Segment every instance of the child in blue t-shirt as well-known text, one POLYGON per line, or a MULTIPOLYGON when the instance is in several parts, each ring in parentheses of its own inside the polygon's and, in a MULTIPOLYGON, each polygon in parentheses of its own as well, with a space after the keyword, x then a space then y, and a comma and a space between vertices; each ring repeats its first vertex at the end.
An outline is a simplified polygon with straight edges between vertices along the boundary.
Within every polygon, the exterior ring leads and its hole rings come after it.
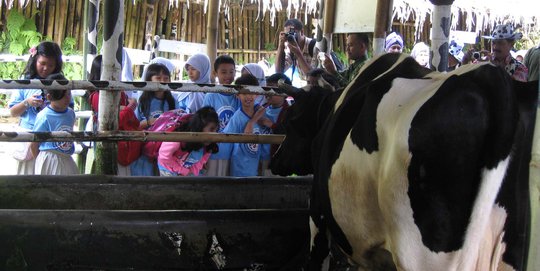
MULTIPOLYGON (((231 117, 240 106, 240 103, 235 94, 211 93, 207 93, 204 98, 203 102, 203 106, 212 106, 218 114, 219 122, 218 132, 223 133, 223 130, 228 123, 231 117)), ((220 144, 219 152, 211 155, 207 165, 207 169, 206 176, 229 176, 230 144, 220 144)), ((233 83, 236 72, 234 59, 227 55, 222 55, 217 57, 214 63, 214 69, 217 75, 220 84, 229 85, 233 83)))
MULTIPOLYGON (((241 107, 234 113, 229 122, 223 131, 225 133, 261 134, 262 128, 257 122, 265 115, 266 107, 255 104, 255 101, 258 95, 254 94, 237 94, 241 102, 241 107)), ((260 145, 253 143, 223 143, 219 145, 221 149, 224 144, 232 145, 230 159, 230 175, 238 177, 255 176, 260 175, 258 171, 261 154, 260 145)), ((258 79, 251 75, 243 75, 236 80, 234 84, 241 85, 258 85, 258 79)))
MULTIPOLYGON (((75 162, 71 156, 74 152, 74 146, 73 142, 32 142, 31 147, 33 156, 36 157, 35 170, 35 174, 48 175, 66 175, 79 174, 77 166, 75 162)), ((33 129, 34 132, 72 131, 75 121, 75 112, 69 107, 71 100, 71 90, 56 90, 46 90, 46 98, 51 103, 37 114, 33 129)), ((53 80, 66 80, 64 76, 60 74, 51 74, 46 78, 53 80)))
MULTIPOLYGON (((168 111, 178 108, 178 103, 172 95, 170 91, 144 91, 142 95, 139 98, 138 106, 135 114, 140 122, 139 129, 144 130, 150 128, 162 113, 168 111)), ((158 176, 157 163, 142 153, 141 156, 135 161, 130 164, 131 176, 158 176)), ((144 80, 146 81, 167 83, 170 82, 170 71, 165 65, 158 63, 153 63, 146 67, 144 80)))
MULTIPOLYGON (((285 134, 284 128, 282 123, 287 111, 289 107, 285 97, 275 95, 277 96, 268 96, 267 101, 268 106, 266 109, 265 115, 259 121, 259 123, 262 127, 262 134, 285 134)), ((261 172, 263 176, 274 176, 269 169, 269 165, 271 157, 277 149, 279 145, 261 144, 261 172)), ((276 73, 266 78, 267 86, 278 87, 278 80, 283 80, 285 84, 291 85, 291 81, 284 73, 276 73)))

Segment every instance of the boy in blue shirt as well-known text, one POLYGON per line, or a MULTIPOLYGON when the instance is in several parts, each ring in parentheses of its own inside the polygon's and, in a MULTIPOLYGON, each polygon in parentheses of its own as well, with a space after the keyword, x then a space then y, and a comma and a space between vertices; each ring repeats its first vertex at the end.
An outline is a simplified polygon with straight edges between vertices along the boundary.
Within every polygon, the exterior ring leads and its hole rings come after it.
MULTIPOLYGON (((288 109, 289 105, 284 96, 268 96, 267 101, 268 107, 266 108, 265 115, 258 121, 262 128, 262 134, 286 134, 282 123, 288 109)), ((264 176, 274 176, 269 169, 268 169, 271 157, 280 145, 261 144, 261 174, 264 176)), ((282 79, 285 84, 292 85, 291 81, 284 73, 276 73, 266 78, 267 86, 278 87, 278 81, 282 79)))
MULTIPOLYGON (((219 122, 218 132, 222 133, 229 121, 231 117, 240 106, 240 103, 235 94, 207 93, 204 98, 203 102, 203 106, 212 106, 218 114, 219 122)), ((231 151, 230 144, 219 144, 219 151, 211 156, 207 164, 207 169, 206 176, 229 176, 229 162, 231 151)), ((227 55, 222 55, 217 57, 214 63, 214 70, 218 78, 220 84, 229 85, 233 83, 236 72, 236 68, 234 59, 227 55)))
MULTIPOLYGON (((254 103, 258 95, 254 94, 237 94, 241 102, 241 107, 236 111, 229 121, 223 132, 228 133, 261 134, 262 128, 258 123, 261 118, 265 115, 266 107, 254 103)), ((261 155, 260 144, 250 143, 228 143, 232 148, 230 158, 230 172, 231 176, 239 177, 254 176, 259 175, 259 163, 261 155)), ((258 85, 258 79, 251 75, 243 75, 236 80, 235 84, 240 85, 258 85)), ((220 144, 220 147, 226 144, 220 144)))

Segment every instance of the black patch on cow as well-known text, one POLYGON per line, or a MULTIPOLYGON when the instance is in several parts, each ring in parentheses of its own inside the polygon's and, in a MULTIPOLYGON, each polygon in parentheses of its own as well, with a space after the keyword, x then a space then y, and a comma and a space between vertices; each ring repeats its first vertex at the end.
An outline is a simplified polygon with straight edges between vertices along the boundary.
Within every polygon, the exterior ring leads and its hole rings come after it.
POLYGON ((526 270, 530 236, 530 205, 529 164, 531 160, 531 151, 534 132, 538 97, 538 81, 526 83, 514 81, 514 92, 517 98, 519 108, 519 121, 517 126, 510 164, 496 202, 507 210, 508 215, 504 230, 505 234, 503 240, 507 245, 506 251, 503 255, 503 260, 517 270, 526 270))
POLYGON ((283 124, 287 133, 287 137, 274 156, 271 161, 270 167, 273 173, 286 176, 291 174, 304 175, 313 174, 313 165, 312 144, 317 133, 328 116, 341 92, 333 92, 329 90, 318 87, 314 87, 308 92, 301 91, 301 92, 294 94, 295 103, 288 109, 286 117, 283 124))
POLYGON ((449 252, 457 250, 462 247, 473 206, 479 190, 482 170, 486 168, 492 169, 509 155, 517 115, 509 78, 502 69, 486 65, 462 75, 449 77, 431 98, 423 104, 413 119, 409 133, 409 149, 412 155, 408 170, 409 194, 414 220, 420 231, 424 245, 434 252, 449 252))
MULTIPOLYGON (((411 58, 406 58, 398 65, 381 77, 373 81, 367 81, 365 85, 361 87, 362 93, 365 97, 365 101, 362 105, 361 110, 356 113, 357 119, 351 132, 351 138, 353 143, 357 145, 360 149, 370 153, 378 150, 378 137, 376 133, 376 120, 377 109, 382 98, 392 86, 392 82, 396 77, 407 78, 421 78, 431 72, 431 71, 420 66, 411 58)), ((347 101, 348 105, 341 108, 352 107, 355 103, 351 101, 347 101)), ((337 158, 337 154, 336 156, 332 162, 337 158)))
POLYGON ((397 77, 412 78, 421 78, 432 71, 421 67, 412 57, 407 57, 390 70, 389 69, 399 60, 400 54, 387 54, 370 64, 353 83, 343 102, 327 122, 323 128, 324 133, 318 136, 315 145, 319 151, 313 155, 319 159, 314 163, 317 169, 313 190, 319 194, 318 203, 320 209, 327 219, 328 227, 336 243, 348 254, 352 255, 352 248, 348 242, 346 237, 333 218, 328 191, 328 182, 331 168, 341 153, 344 141, 350 130, 352 142, 360 148, 370 153, 379 149, 375 127, 376 123, 376 111, 382 97, 391 87, 392 80, 397 77), (376 78, 385 72, 380 78, 376 78))

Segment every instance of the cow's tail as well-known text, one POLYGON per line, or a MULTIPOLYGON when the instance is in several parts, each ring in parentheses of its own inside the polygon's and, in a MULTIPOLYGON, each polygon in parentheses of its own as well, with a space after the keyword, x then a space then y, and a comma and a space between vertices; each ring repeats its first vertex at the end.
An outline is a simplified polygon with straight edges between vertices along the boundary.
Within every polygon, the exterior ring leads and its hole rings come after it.
POLYGON ((319 220, 317 224, 312 217, 310 217, 310 230, 311 234, 310 253, 310 257, 308 265, 308 270, 312 271, 327 270, 329 265, 330 240, 328 234, 324 221, 319 220))
POLYGON ((495 204, 496 199, 508 169, 515 130, 518 119, 517 108, 511 80, 503 69, 489 65, 485 65, 475 71, 473 80, 477 81, 479 86, 484 86, 483 94, 489 104, 488 115, 489 122, 487 131, 485 133, 485 142, 483 149, 481 176, 478 193, 475 201, 460 257, 457 270, 493 270, 497 270, 497 266, 491 266, 491 261, 505 251, 501 242, 503 233, 503 226, 506 219, 506 212, 495 204), (486 265, 491 267, 485 269, 486 265))

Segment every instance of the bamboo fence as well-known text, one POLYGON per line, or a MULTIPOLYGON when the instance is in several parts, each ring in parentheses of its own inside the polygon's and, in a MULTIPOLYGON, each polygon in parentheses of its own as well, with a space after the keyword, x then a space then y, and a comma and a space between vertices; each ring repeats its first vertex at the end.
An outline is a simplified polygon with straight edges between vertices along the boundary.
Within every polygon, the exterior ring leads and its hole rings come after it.
MULTIPOLYGON (((271 20, 268 12, 260 15, 256 5, 246 4, 243 8, 238 4, 231 4, 228 17, 222 10, 219 15, 218 54, 230 54, 239 64, 257 62, 263 59, 273 62, 278 41, 279 33, 283 28, 283 23, 288 19, 286 10, 278 12, 274 24, 271 20)), ((39 4, 34 1, 28 1, 28 5, 22 9, 19 5, 14 5, 12 9, 8 10, 5 1, 0 1, 0 31, 4 29, 9 12, 16 10, 21 11, 28 18, 35 14, 35 20, 38 32, 60 44, 67 37, 74 37, 77 41, 77 48, 82 52, 84 37, 83 21, 84 17, 84 1, 78 0, 42 0, 39 4)), ((154 7, 152 22, 154 26, 152 36, 157 35, 167 39, 198 43, 206 43, 206 31, 207 17, 202 4, 190 3, 180 2, 178 7, 169 7, 168 1, 157 1, 154 7)), ((132 0, 125 0, 125 16, 124 43, 127 48, 143 49, 146 42, 146 13, 148 5, 143 1, 138 1, 135 5, 132 0)), ((299 11, 296 16, 305 23, 304 33, 309 37, 314 37, 313 16, 299 11)), ((403 24, 395 22, 394 26, 398 28, 407 41, 414 40, 414 23, 403 24)), ((335 34, 333 38, 333 50, 345 53, 346 34, 335 34)), ((416 40, 428 41, 428 31, 423 31, 422 37, 416 37, 416 40)), ((174 54, 162 53, 164 57, 177 58, 174 54)), ((99 25, 100 34, 102 30, 102 21, 99 25)), ((414 43, 407 42, 411 48, 414 43)), ((429 22, 425 25, 429 29, 429 22)), ((102 9, 99 14, 104 14, 102 9)))

